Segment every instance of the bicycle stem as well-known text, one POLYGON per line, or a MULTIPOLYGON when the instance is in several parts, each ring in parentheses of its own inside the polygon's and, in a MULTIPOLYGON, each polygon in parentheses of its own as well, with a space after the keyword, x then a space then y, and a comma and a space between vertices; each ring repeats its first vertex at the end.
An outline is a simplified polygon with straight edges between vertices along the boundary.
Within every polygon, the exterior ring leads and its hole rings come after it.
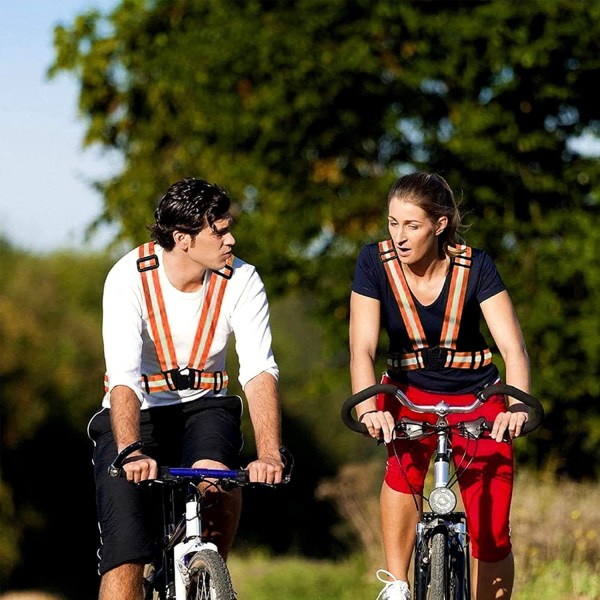
MULTIPOLYGON (((450 478, 450 467, 451 445, 447 431, 439 431, 437 435, 437 444, 435 456, 434 473, 434 486, 435 488, 447 486, 450 478)), ((437 424, 445 423, 445 419, 440 419, 437 424)))

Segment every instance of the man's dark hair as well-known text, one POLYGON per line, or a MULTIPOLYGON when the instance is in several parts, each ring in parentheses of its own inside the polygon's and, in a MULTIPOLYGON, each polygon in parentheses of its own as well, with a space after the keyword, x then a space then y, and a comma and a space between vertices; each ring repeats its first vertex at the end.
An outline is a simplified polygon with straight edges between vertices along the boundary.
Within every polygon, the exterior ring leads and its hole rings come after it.
POLYGON ((215 222, 225 217, 229 210, 231 202, 227 192, 216 184, 210 184, 202 179, 186 178, 171 185, 161 200, 154 213, 155 223, 149 227, 151 234, 151 238, 166 250, 172 250, 175 244, 173 237, 174 231, 180 231, 194 236, 207 226, 212 227, 215 222))

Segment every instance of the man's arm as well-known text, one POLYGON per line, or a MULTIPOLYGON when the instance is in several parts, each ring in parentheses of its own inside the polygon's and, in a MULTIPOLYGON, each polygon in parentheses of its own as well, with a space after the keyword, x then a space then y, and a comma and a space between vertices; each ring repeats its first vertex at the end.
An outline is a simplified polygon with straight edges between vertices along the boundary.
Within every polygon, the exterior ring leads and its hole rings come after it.
POLYGON ((281 412, 277 381, 274 376, 267 372, 263 372, 246 383, 244 390, 248 403, 250 417, 254 431, 257 454, 257 459, 247 466, 251 481, 271 483, 280 483, 282 478, 283 464, 279 451, 282 443, 281 438, 281 412))
MULTIPOLYGON (((140 402, 134 391, 127 386, 119 385, 113 388, 110 395, 110 401, 111 423, 114 437, 118 452, 140 439, 140 402)), ((130 455, 126 460, 123 467, 128 480, 138 482, 143 480, 156 478, 158 473, 156 462, 138 450, 130 455)))

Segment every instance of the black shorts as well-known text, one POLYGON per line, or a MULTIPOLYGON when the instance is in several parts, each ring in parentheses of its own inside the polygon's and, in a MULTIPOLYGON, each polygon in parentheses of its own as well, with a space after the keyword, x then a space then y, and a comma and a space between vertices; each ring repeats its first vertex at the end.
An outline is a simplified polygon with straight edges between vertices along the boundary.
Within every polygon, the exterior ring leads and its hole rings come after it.
MULTIPOLYGON (((197 460, 208 459, 220 462, 232 469, 239 468, 240 454, 243 444, 241 429, 242 400, 237 396, 203 398, 176 405, 157 407, 141 411, 140 435, 142 441, 153 445, 143 449, 146 454, 153 457, 162 466, 191 467, 197 460)), ((101 545, 98 553, 99 559, 98 571, 100 575, 126 562, 148 561, 152 557, 154 539, 152 525, 156 520, 152 516, 151 488, 134 484, 123 478, 109 477, 108 468, 115 458, 117 453, 110 422, 110 409, 104 408, 93 417, 88 426, 89 437, 94 442, 93 461, 96 486, 96 499, 101 545)))

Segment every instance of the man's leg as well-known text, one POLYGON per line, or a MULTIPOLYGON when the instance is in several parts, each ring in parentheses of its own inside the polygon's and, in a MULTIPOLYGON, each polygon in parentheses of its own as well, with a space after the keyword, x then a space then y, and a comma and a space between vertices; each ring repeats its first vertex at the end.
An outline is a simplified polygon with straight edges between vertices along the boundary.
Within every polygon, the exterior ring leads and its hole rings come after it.
MULTIPOLYGON (((223 492, 205 482, 199 485, 204 492, 206 508, 203 509, 202 514, 203 535, 207 541, 213 542, 217 547, 221 555, 226 559, 233 544, 239 523, 241 513, 242 501, 241 489, 237 487, 228 492, 223 492)), ((194 463, 193 468, 229 469, 226 465, 216 461, 208 460, 201 460, 194 463)))
POLYGON ((126 563, 108 571, 102 576, 99 594, 99 600, 143 600, 143 565, 135 563, 126 563))

